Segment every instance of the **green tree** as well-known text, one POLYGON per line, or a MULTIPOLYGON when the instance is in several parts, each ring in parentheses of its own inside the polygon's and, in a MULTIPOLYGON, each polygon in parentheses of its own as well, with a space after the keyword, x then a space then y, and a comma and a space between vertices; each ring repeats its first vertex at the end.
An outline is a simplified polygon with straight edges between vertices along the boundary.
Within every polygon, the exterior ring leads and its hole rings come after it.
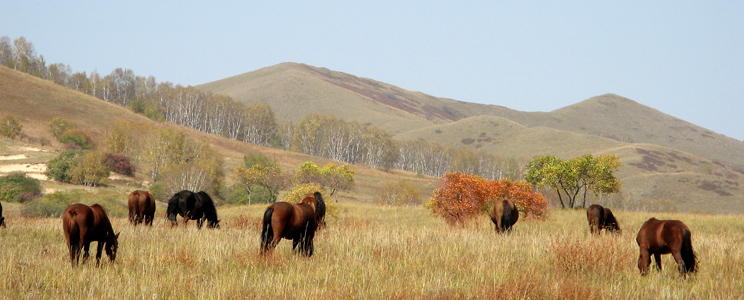
MULTIPOLYGON (((236 183, 240 184, 246 191, 250 191, 252 186, 259 186, 265 188, 269 193, 271 203, 275 202, 277 199, 279 191, 285 189, 289 186, 290 180, 289 174, 282 172, 278 165, 265 166, 260 164, 256 164, 250 167, 239 166, 234 169, 234 176, 236 183)), ((249 204, 252 202, 249 199, 249 204)))
POLYGON ((314 162, 305 162, 295 171, 294 180, 296 184, 304 184, 315 183, 320 185, 325 189, 330 191, 330 195, 334 195, 338 191, 348 191, 352 190, 355 182, 354 177, 355 172, 351 169, 349 164, 342 164, 341 166, 337 166, 333 163, 326 164, 323 168, 319 168, 314 162))
POLYGON ((15 117, 11 116, 7 116, 1 121, 0 128, 0 134, 4 135, 6 142, 8 138, 14 139, 19 136, 21 132, 23 127, 15 117))
POLYGON ((590 154, 586 154, 566 161, 561 160, 553 156, 540 156, 533 159, 529 164, 525 176, 526 180, 535 186, 541 188, 554 188, 558 195, 562 207, 574 208, 577 204, 577 198, 581 193, 583 196, 582 207, 586 207, 586 193, 591 190, 595 195, 618 192, 620 188, 620 181, 614 177, 614 173, 622 165, 619 161, 617 156, 611 155, 603 155, 595 157, 590 154), (564 194, 567 201, 562 200, 564 194))

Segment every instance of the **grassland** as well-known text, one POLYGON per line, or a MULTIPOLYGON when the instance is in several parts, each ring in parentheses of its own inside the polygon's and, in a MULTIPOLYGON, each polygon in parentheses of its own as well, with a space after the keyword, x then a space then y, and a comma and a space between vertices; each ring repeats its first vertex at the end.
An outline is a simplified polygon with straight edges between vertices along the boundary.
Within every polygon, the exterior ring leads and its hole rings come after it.
POLYGON ((162 210, 157 212, 154 227, 132 227, 123 217, 113 218, 114 229, 121 232, 119 256, 114 264, 104 259, 98 268, 92 260, 78 269, 71 268, 59 218, 24 218, 10 211, 7 227, 0 232, 0 292, 0 297, 10 299, 180 299, 267 299, 380 299, 403 298, 449 299, 456 298, 555 299, 739 299, 744 293, 744 251, 740 246, 744 240, 744 220, 739 216, 616 212, 624 232, 619 235, 589 236, 583 210, 553 210, 546 221, 519 221, 511 235, 496 235, 488 218, 483 215, 465 226, 453 228, 420 207, 386 207, 364 204, 341 204, 340 218, 317 235, 315 256, 308 258, 292 255, 290 241, 283 241, 270 257, 259 256, 259 224, 264 205, 219 207, 222 229, 198 230, 193 223, 173 228, 165 224, 162 210), (651 216, 683 220, 692 230, 693 245, 700 263, 699 271, 685 280, 677 274, 672 257, 663 256, 664 269, 641 278, 636 266, 638 251, 634 238, 642 223, 651 216))

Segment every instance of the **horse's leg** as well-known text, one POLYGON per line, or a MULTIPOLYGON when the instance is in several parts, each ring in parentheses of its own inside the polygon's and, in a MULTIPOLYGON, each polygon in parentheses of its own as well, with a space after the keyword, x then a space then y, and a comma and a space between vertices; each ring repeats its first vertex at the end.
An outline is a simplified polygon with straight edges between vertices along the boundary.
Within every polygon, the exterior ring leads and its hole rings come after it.
MULTIPOLYGON (((89 250, 90 242, 84 243, 81 242, 81 245, 80 245, 83 250, 83 264, 85 264, 86 263, 89 256, 89 250)), ((82 242, 82 239, 81 240, 82 242)))
POLYGON ((656 262, 656 267, 659 272, 661 272, 662 268, 661 261, 661 254, 659 253, 654 253, 654 258, 656 262))
POLYGON ((100 264, 100 260, 102 256, 103 249, 105 242, 101 241, 98 241, 97 243, 96 262, 96 264, 97 268, 100 264))
POLYGON ((71 264, 74 268, 78 263, 79 259, 80 249, 78 245, 78 242, 74 240, 68 240, 68 247, 70 254, 71 264))
POLYGON ((300 245, 300 250, 302 250, 301 240, 304 238, 300 237, 298 238, 293 239, 293 244, 292 249, 293 253, 297 253, 297 250, 298 252, 297 246, 300 245))
POLYGON ((197 220, 197 225, 199 229, 201 229, 203 225, 204 221, 207 218, 203 217, 198 219, 197 220))
POLYGON ((641 249, 638 261, 638 267, 640 271, 642 276, 644 276, 648 274, 648 268, 651 262, 650 254, 649 253, 647 249, 641 249))
POLYGON ((678 266, 679 271, 683 278, 686 276, 686 266, 684 260, 683 260, 681 255, 681 251, 677 250, 679 251, 672 251, 672 254, 678 266))

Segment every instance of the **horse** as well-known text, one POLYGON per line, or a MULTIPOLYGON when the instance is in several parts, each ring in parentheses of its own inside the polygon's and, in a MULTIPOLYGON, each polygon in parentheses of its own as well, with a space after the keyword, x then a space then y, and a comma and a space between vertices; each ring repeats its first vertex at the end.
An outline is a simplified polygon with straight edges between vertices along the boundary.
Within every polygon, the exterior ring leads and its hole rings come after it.
POLYGON ((219 228, 219 222, 215 206, 210 196, 205 192, 201 191, 197 193, 187 190, 183 190, 173 195, 168 202, 168 206, 166 216, 170 221, 172 226, 177 226, 177 220, 176 215, 181 215, 184 219, 184 225, 189 220, 197 220, 198 229, 201 229, 205 220, 208 221, 207 228, 219 228))
POLYGON ((154 197, 148 191, 136 190, 129 194, 128 200, 129 220, 133 225, 141 224, 144 220, 145 225, 152 225, 156 208, 154 197))
POLYGON ((5 221, 5 217, 3 217, 2 212, 3 212, 2 205, 0 202, 0 226, 4 227, 5 228, 6 226, 5 221))
POLYGON ((638 267, 642 276, 647 275, 649 266, 651 262, 651 254, 655 258, 657 270, 661 271, 661 255, 671 253, 678 265, 678 269, 683 278, 689 273, 697 271, 696 260, 696 256, 692 247, 690 230, 683 222, 676 220, 658 220, 655 218, 651 218, 643 224, 639 232, 636 240, 640 249, 640 253, 638 261, 638 267))
POLYGON ((325 204, 321 194, 316 192, 312 195, 307 195, 297 204, 285 202, 277 202, 268 206, 264 214, 261 238, 261 253, 264 254, 271 252, 283 238, 292 240, 293 244, 292 248, 294 253, 299 253, 304 256, 310 257, 313 253, 314 249, 313 241, 315 233, 320 223, 323 221, 325 213, 325 204))
POLYGON ((99 267, 102 254, 101 250, 105 248, 106 253, 112 263, 115 260, 118 248, 118 241, 119 233, 115 234, 105 210, 98 204, 94 204, 89 206, 79 203, 68 206, 63 215, 63 228, 70 254, 71 263, 73 267, 78 265, 81 250, 84 250, 83 259, 84 264, 89 256, 89 249, 90 243, 94 241, 98 242, 96 257, 97 263, 95 264, 99 267))
POLYGON ((518 221, 519 216, 519 212, 514 203, 510 200, 507 199, 497 200, 493 206, 490 213, 490 217, 492 221, 495 225, 495 229, 497 233, 505 232, 510 233, 514 224, 518 221))
POLYGON ((622 232, 620 228, 617 220, 610 209, 603 207, 600 205, 595 204, 588 207, 587 212, 587 218, 589 225, 590 232, 593 234, 599 234, 603 228, 607 232, 615 232, 619 233, 622 232))

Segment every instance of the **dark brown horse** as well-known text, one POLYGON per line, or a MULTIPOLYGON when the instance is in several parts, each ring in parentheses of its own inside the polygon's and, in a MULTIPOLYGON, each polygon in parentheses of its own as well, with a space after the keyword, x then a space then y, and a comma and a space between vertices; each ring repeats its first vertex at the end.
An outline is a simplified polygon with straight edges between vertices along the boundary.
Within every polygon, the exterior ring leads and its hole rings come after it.
POLYGON ((325 204, 321 194, 316 191, 313 195, 309 195, 302 199, 298 204, 294 204, 286 202, 277 202, 270 205, 265 211, 264 216, 261 237, 261 253, 265 254, 272 251, 281 240, 283 238, 293 240, 293 252, 310 257, 313 253, 314 248, 313 241, 315 232, 319 224, 323 220, 325 212, 325 204))
POLYGON ((98 203, 91 206, 77 203, 70 206, 66 209, 63 215, 63 228, 70 254, 72 266, 75 267, 78 263, 81 250, 84 250, 83 261, 84 264, 89 256, 89 247, 91 242, 96 241, 98 242, 96 257, 98 267, 102 254, 101 250, 105 248, 106 253, 112 262, 115 260, 118 248, 118 239, 119 233, 115 234, 105 210, 98 203))
POLYGON ((593 234, 600 234, 601 230, 604 229, 608 232, 615 232, 620 233, 621 231, 618 222, 610 209, 603 207, 600 205, 595 204, 588 207, 587 212, 587 218, 589 225, 590 232, 593 234))
POLYGON ((510 233, 513 225, 518 221, 519 216, 519 212, 517 208, 511 200, 503 199, 496 202, 492 208, 490 213, 490 217, 495 226, 497 233, 505 232, 510 233))
POLYGON ((129 194, 128 200, 129 220, 133 225, 143 224, 152 226, 156 208, 154 197, 148 191, 136 190, 129 194))
POLYGON ((643 224, 639 232, 636 240, 640 249, 640 253, 638 261, 638 267, 642 275, 646 276, 651 260, 651 254, 655 258, 657 270, 661 271, 661 255, 671 253, 677 263, 680 274, 685 277, 687 273, 696 271, 696 256, 694 253, 691 242, 691 233, 688 227, 680 221, 676 220, 658 220, 655 218, 651 218, 643 224))
POLYGON ((2 208, 2 204, 0 202, 0 226, 5 227, 6 227, 5 220, 5 219, 2 214, 3 210, 2 208))

